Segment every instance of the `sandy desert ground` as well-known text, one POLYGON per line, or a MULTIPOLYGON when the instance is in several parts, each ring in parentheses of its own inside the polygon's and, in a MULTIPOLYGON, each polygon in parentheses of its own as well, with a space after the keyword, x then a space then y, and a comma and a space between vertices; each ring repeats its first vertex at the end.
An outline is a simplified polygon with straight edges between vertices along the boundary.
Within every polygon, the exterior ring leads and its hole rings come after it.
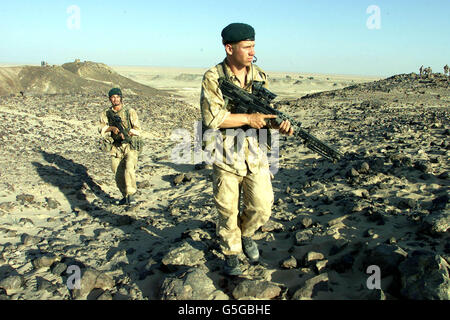
MULTIPOLYGON (((320 299, 450 299, 449 259, 450 255, 449 206, 450 93, 448 79, 436 73, 432 79, 420 79, 413 73, 382 79, 329 75, 269 73, 273 91, 278 94, 276 107, 301 121, 305 129, 346 155, 340 162, 332 163, 311 152, 294 138, 281 138, 280 168, 273 180, 275 200, 271 220, 254 235, 262 256, 259 264, 249 264, 244 255, 240 256, 245 272, 243 277, 229 278, 221 273, 224 257, 217 244, 210 169, 195 170, 193 163, 179 164, 173 162, 171 152, 178 142, 170 139, 174 129, 185 128, 193 133, 194 124, 200 119, 198 101, 203 70, 131 67, 112 67, 121 75, 159 90, 161 94, 125 95, 125 103, 137 109, 143 126, 146 146, 139 159, 137 174, 138 187, 137 206, 119 207, 112 204, 119 196, 110 167, 109 156, 98 150, 97 118, 108 104, 106 92, 98 91, 62 93, 53 89, 51 79, 42 94, 30 89, 22 94, 16 91, 0 97, 0 238, 0 299, 105 299, 109 300, 170 299, 273 299, 277 300, 320 299), (73 288, 75 277, 80 270, 81 288, 73 288), (380 277, 378 289, 376 274, 369 266, 377 266, 380 277)), ((88 83, 76 78, 81 87, 98 83, 114 83, 118 78, 96 79, 91 71, 88 83)), ((53 68, 50 72, 66 77, 66 71, 53 68)))

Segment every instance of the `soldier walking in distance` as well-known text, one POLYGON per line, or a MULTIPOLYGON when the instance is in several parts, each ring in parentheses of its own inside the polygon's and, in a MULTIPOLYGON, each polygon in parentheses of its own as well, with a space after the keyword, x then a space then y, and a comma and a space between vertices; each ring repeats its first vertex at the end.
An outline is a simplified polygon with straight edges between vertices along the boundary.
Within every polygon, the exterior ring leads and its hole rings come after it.
POLYGON ((111 156, 111 162, 112 170, 115 176, 116 185, 122 194, 123 198, 115 204, 121 205, 130 204, 135 204, 134 194, 137 192, 135 171, 137 164, 139 147, 133 143, 140 134, 141 130, 138 117, 136 111, 132 108, 127 107, 123 105, 122 96, 122 91, 118 88, 114 88, 109 91, 109 99, 112 105, 104 110, 100 117, 99 131, 104 140, 111 142, 107 150, 111 156), (117 119, 121 120, 122 126, 126 129, 130 139, 126 140, 124 135, 117 126, 117 119))
POLYGON ((423 65, 422 65, 419 70, 420 74, 420 78, 422 78, 423 74, 423 65))
POLYGON ((426 70, 426 74, 428 79, 432 78, 433 76, 431 67, 428 67, 424 70, 426 70))
MULTIPOLYGON (((216 227, 221 249, 225 257, 224 273, 233 276, 243 274, 238 256, 242 251, 252 263, 259 261, 259 251, 256 243, 252 238, 255 232, 269 220, 274 197, 271 182, 271 175, 267 158, 256 152, 250 152, 260 148, 257 136, 246 136, 241 146, 240 154, 245 156, 238 156, 237 148, 223 147, 223 161, 215 159, 213 165, 213 195, 218 214, 216 227), (240 212, 240 198, 243 204, 242 212, 240 212), (252 159, 251 154, 256 155, 252 159)), ((233 105, 232 101, 225 100, 219 87, 219 77, 227 77, 231 82, 247 91, 252 92, 253 83, 262 82, 267 88, 267 77, 265 72, 260 68, 252 63, 255 57, 255 31, 250 25, 241 23, 232 23, 223 29, 221 34, 226 56, 222 62, 209 69, 203 76, 200 101, 203 125, 208 129, 216 129, 220 131, 223 146, 233 145, 236 137, 232 135, 227 135, 227 129, 239 129, 246 130, 252 128, 257 129, 268 128, 277 129, 284 134, 293 135, 293 130, 288 120, 278 125, 273 121, 276 115, 264 115, 259 113, 245 114, 233 113, 233 105)))

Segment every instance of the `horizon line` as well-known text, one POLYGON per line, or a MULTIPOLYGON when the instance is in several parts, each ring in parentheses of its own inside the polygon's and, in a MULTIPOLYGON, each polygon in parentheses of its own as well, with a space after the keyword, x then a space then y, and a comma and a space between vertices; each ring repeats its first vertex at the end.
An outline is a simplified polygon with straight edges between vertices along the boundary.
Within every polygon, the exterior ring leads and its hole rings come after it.
MULTIPOLYGON (((303 71, 294 71, 278 70, 274 70, 270 68, 263 68, 268 73, 277 73, 318 75, 327 76, 325 75, 336 76, 348 76, 361 77, 378 78, 378 79, 391 77, 396 74, 384 75, 363 74, 345 73, 336 73, 332 72, 328 73, 319 72, 303 71)), ((106 63, 88 60, 81 60, 80 58, 80 62, 85 62, 102 63, 107 65, 111 67, 131 67, 154 68, 183 69, 198 69, 207 70, 212 66, 206 67, 194 67, 178 66, 174 65, 170 66, 164 65, 145 65, 135 64, 137 65, 129 64, 106 64, 106 63)), ((32 62, 8 62, 0 61, 0 67, 27 66, 40 66, 40 62, 38 63, 32 62)), ((62 63, 62 64, 53 64, 49 63, 50 66, 55 65, 60 66, 63 64, 76 61, 74 60, 62 63)))

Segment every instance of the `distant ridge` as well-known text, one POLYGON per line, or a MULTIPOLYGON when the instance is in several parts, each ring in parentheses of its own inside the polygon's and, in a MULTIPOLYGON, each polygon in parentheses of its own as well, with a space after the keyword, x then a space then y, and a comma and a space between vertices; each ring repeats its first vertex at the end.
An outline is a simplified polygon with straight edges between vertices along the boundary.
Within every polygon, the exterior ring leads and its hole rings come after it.
POLYGON ((450 84, 447 77, 440 73, 434 73, 432 78, 425 78, 421 79, 420 76, 415 73, 410 73, 408 74, 400 74, 376 81, 352 85, 341 89, 319 92, 303 96, 301 99, 306 99, 320 97, 328 97, 340 94, 344 94, 349 91, 370 92, 379 91, 388 93, 394 90, 413 90, 422 88, 437 87, 449 88, 450 84))
POLYGON ((151 87, 142 84, 120 75, 111 68, 105 64, 88 61, 82 62, 75 60, 76 62, 66 63, 61 66, 56 65, 34 66, 6 67, 0 68, 0 95, 20 94, 21 92, 26 95, 47 94, 70 94, 74 93, 95 94, 107 94, 108 90, 114 87, 120 87, 125 94, 133 94, 147 96, 151 96, 155 95, 166 96, 166 93, 151 87))

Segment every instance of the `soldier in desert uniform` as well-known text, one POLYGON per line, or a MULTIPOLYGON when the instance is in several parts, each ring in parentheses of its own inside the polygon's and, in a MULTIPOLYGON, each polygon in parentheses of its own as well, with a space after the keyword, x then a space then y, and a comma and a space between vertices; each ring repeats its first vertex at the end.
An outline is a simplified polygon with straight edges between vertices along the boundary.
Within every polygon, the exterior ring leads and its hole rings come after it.
POLYGON ((423 65, 422 65, 419 70, 420 74, 420 78, 422 78, 423 74, 423 65))
POLYGON ((230 128, 246 130, 251 128, 260 129, 269 127, 278 130, 284 134, 293 135, 293 130, 288 120, 278 125, 269 121, 277 116, 256 113, 250 114, 232 113, 232 101, 225 101, 219 86, 219 78, 224 77, 245 90, 252 92, 253 82, 263 82, 267 88, 267 75, 262 69, 251 63, 254 59, 255 32, 251 26, 243 23, 232 23, 223 29, 221 34, 227 57, 220 63, 206 71, 203 77, 200 100, 203 124, 206 128, 220 131, 219 137, 223 145, 223 158, 231 161, 214 160, 213 167, 213 195, 218 215, 216 229, 222 252, 225 256, 224 272, 228 275, 238 275, 242 273, 238 256, 243 251, 251 263, 259 260, 259 253, 257 244, 251 239, 255 232, 269 220, 274 197, 271 182, 272 177, 267 159, 258 152, 254 153, 249 150, 261 150, 256 136, 245 136, 242 146, 244 156, 240 157, 233 146, 234 136, 228 134, 230 128), (239 209, 240 198, 243 203, 242 213, 239 209))
POLYGON ((444 66, 444 74, 446 77, 449 73, 449 68, 447 64, 444 66))
POLYGON ((100 123, 98 129, 103 139, 110 142, 108 150, 111 156, 111 164, 112 170, 115 176, 116 185, 122 194, 123 198, 117 202, 118 205, 135 204, 134 194, 137 192, 135 171, 137 164, 139 149, 138 145, 133 143, 140 135, 141 131, 139 120, 136 111, 132 108, 123 105, 122 98, 122 91, 118 88, 114 88, 109 91, 109 98, 111 106, 104 110, 100 117, 100 123), (130 142, 126 142, 124 138, 124 134, 120 132, 118 127, 114 125, 114 116, 119 116, 122 122, 123 127, 129 130, 130 142))
POLYGON ((432 71, 431 67, 427 67, 427 78, 432 78, 432 71))

